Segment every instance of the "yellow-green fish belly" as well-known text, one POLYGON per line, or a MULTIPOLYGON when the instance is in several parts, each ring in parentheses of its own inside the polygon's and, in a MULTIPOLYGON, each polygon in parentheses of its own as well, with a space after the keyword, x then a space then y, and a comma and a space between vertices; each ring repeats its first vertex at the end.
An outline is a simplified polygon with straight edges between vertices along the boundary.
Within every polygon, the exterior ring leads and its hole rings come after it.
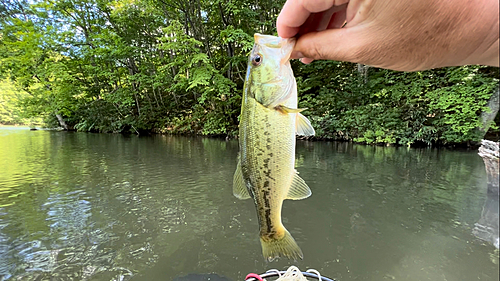
POLYGON ((277 110, 264 107, 252 98, 248 98, 243 106, 240 127, 240 133, 241 165, 243 177, 247 186, 250 186, 249 192, 255 202, 258 214, 261 240, 281 239, 285 234, 285 230, 281 222, 281 209, 283 201, 286 197, 294 174, 295 144, 295 114, 283 113, 277 110))

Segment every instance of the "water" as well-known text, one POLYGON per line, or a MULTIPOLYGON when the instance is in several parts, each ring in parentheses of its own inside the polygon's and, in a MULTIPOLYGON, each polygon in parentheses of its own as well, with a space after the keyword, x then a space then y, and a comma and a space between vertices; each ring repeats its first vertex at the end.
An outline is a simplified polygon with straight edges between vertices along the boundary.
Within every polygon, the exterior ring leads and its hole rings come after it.
POLYGON ((238 148, 237 142, 214 139, 160 136, 147 137, 43 131, 30 131, 26 128, 0 127, 0 280, 169 280, 190 274, 214 273, 235 280, 241 280, 250 272, 261 273, 272 268, 282 269, 293 264, 302 269, 315 268, 327 276, 342 280, 499 280, 498 252, 493 243, 478 233, 488 231, 489 222, 498 227, 498 198, 487 194, 487 180, 483 163, 476 151, 455 151, 444 149, 415 149, 353 145, 348 143, 299 141, 297 145, 297 169, 314 193, 306 200, 284 202, 283 221, 304 252, 304 260, 294 263, 284 259, 266 264, 261 254, 256 213, 251 200, 239 201, 232 196, 232 180, 238 148))

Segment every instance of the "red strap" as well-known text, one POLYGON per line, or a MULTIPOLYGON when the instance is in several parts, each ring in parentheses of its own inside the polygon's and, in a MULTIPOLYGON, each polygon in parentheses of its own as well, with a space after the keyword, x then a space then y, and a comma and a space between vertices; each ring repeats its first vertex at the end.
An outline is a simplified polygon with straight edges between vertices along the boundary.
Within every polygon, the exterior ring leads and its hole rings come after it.
POLYGON ((253 273, 248 274, 245 278, 245 280, 248 280, 250 278, 255 278, 256 280, 263 281, 262 277, 260 275, 253 273))

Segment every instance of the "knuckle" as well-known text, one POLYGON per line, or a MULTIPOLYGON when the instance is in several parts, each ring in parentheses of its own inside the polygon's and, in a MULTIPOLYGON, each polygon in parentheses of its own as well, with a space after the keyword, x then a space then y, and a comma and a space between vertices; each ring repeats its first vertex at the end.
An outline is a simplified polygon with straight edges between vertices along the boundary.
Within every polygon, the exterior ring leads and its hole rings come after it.
POLYGON ((324 52, 322 46, 319 44, 313 44, 310 48, 310 58, 317 59, 323 59, 324 57, 324 52))

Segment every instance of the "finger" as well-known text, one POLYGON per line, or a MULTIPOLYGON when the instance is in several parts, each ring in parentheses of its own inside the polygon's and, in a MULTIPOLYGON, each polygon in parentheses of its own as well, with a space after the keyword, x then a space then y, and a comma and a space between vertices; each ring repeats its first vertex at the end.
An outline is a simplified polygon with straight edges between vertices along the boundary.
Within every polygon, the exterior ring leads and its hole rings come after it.
POLYGON ((299 37, 304 34, 311 32, 315 32, 324 30, 328 27, 333 16, 340 13, 341 18, 345 14, 346 5, 339 6, 335 6, 323 12, 311 14, 305 22, 300 28, 296 36, 299 37), (344 13, 341 13, 342 10, 344 13))
MULTIPOLYGON (((283 38, 287 38, 292 37, 298 33, 300 28, 308 19, 313 13, 318 13, 326 11, 332 8, 332 7, 346 5, 350 0, 318 0, 314 1, 300 0, 288 0, 285 4, 277 20, 277 27, 278 35, 283 38)), ((332 13, 336 13, 334 9, 332 13)))
POLYGON ((329 9, 328 10, 321 13, 320 12, 321 16, 318 23, 317 28, 313 31, 321 31, 326 29, 327 28, 332 17, 335 12, 335 9, 333 9, 337 7, 333 7, 329 9))
MULTIPOLYGON (((346 21, 348 22, 349 26, 353 26, 356 25, 365 18, 367 17, 367 15, 372 8, 374 4, 375 1, 353 0, 351 0, 346 10, 346 21)), ((382 3, 385 1, 381 1, 382 3)))
MULTIPOLYGON (((346 4, 339 6, 335 6, 326 11, 322 13, 321 17, 318 22, 316 30, 310 30, 313 31, 322 31, 326 29, 341 28, 345 22, 346 12, 346 4)), ((300 59, 301 62, 305 64, 310 64, 315 59, 304 57, 303 53, 297 52, 293 52, 291 58, 292 59, 300 59)), ((304 34, 308 32, 299 31, 299 34, 304 34)), ((313 17, 312 14, 309 18, 313 17)), ((303 25, 307 25, 307 22, 303 25)))
POLYGON ((311 13, 303 7, 300 0, 288 0, 285 4, 277 20, 277 27, 278 35, 283 38, 288 38, 292 37, 298 33, 300 26, 306 22, 311 13))
POLYGON ((308 58, 301 58, 300 61, 305 64, 310 64, 313 60, 314 62, 314 59, 308 58))
POLYGON ((346 10, 344 9, 334 14, 331 19, 328 25, 327 29, 332 29, 341 28, 344 24, 346 20, 346 10))
POLYGON ((313 1, 309 0, 304 0, 300 1, 303 7, 308 11, 312 13, 317 13, 325 11, 331 8, 336 6, 340 6, 348 3, 350 1, 348 0, 317 0, 313 1))
POLYGON ((311 14, 307 19, 299 28, 299 30, 297 34, 296 33, 296 37, 300 37, 303 33, 304 34, 311 32, 316 31, 316 27, 320 19, 319 19, 321 15, 317 14, 311 14))
POLYGON ((304 55, 300 52, 293 51, 290 57, 290 59, 299 59, 302 63, 306 64, 310 64, 310 63, 315 60, 311 58, 304 57, 304 55))
POLYGON ((358 46, 362 45, 362 40, 359 40, 356 35, 355 28, 348 29, 344 28, 340 29, 329 29, 319 32, 312 32, 304 35, 298 38, 293 52, 292 53, 292 58, 308 58, 300 60, 305 63, 313 60, 323 59, 355 62, 355 55, 359 49, 358 46))
POLYGON ((335 27, 331 26, 332 21, 336 18, 340 16, 341 17, 345 17, 345 11, 347 7, 347 3, 339 6, 335 6, 326 11, 325 11, 323 16, 322 21, 319 25, 316 31, 321 31, 326 29, 335 28, 340 28, 340 25, 339 27, 335 27))

